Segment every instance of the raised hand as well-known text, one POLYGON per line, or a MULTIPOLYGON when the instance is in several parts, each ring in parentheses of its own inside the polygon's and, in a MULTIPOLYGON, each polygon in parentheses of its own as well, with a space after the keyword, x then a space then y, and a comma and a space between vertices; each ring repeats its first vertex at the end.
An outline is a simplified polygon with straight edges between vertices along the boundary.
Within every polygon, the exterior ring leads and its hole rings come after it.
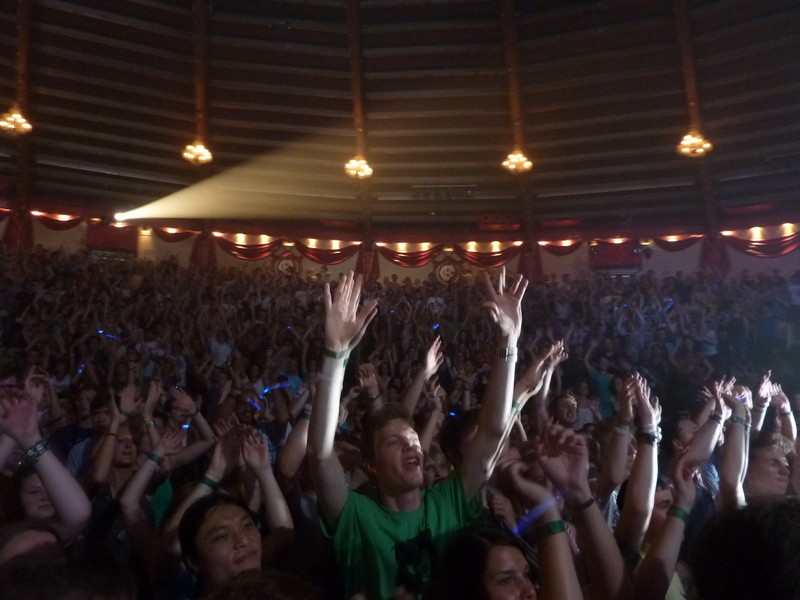
POLYGON ((360 365, 357 372, 357 376, 359 383, 360 391, 364 392, 371 398, 376 398, 380 393, 380 386, 376 371, 373 364, 365 363, 360 365))
POLYGON ((271 468, 270 458, 268 445, 263 434, 259 431, 252 428, 247 428, 242 437, 241 450, 242 457, 247 467, 254 471, 262 470, 271 468))
POLYGON ((696 489, 693 477, 693 470, 689 465, 687 459, 689 454, 685 448, 684 451, 674 460, 670 474, 673 482, 676 494, 675 504, 687 512, 691 511, 696 495, 696 489))
POLYGON ((568 356, 564 339, 562 339, 554 342, 550 349, 547 359, 548 361, 548 367, 555 368, 561 363, 567 360, 568 356))
POLYGON ((752 391, 744 385, 735 385, 732 390, 734 395, 737 402, 743 405, 748 409, 753 409, 753 398, 752 391))
POLYGON ((438 335, 429 346, 426 352, 423 366, 425 374, 426 380, 432 378, 441 366, 444 360, 443 354, 440 350, 441 346, 441 339, 438 335))
POLYGON ((25 450, 42 438, 39 428, 38 409, 36 404, 32 402, 26 397, 15 399, 6 396, 0 402, 3 414, 0 418, 0 430, 10 436, 25 450))
POLYGON ((515 527, 516 523, 516 512, 510 499, 501 493, 497 492, 490 494, 487 501, 490 509, 495 516, 503 520, 511 528, 515 527))
POLYGON ((760 406, 765 407, 770 404, 773 388, 771 380, 771 370, 768 370, 766 373, 762 374, 757 391, 758 402, 756 403, 760 406))
POLYGON ((235 424, 235 416, 231 419, 222 421, 215 425, 214 430, 218 440, 215 446, 209 466, 208 471, 215 476, 216 480, 219 481, 235 466, 240 455, 240 437, 239 426, 235 424))
POLYGON ((636 382, 631 377, 624 383, 623 392, 620 396, 619 401, 619 418, 629 423, 633 422, 634 405, 636 402, 636 382))
POLYGON ((488 299, 483 305, 488 309, 490 317, 497 324, 500 335, 508 337, 515 345, 521 333, 522 320, 521 307, 521 302, 527 288, 528 282, 519 274, 506 291, 506 272, 504 266, 500 271, 496 287, 492 283, 489 274, 485 271, 482 276, 488 299))
POLYGON ((733 386, 735 382, 735 378, 728 379, 724 378, 721 380, 713 382, 713 393, 716 399, 723 401, 726 406, 730 409, 732 409, 732 405, 736 403, 736 401, 732 393, 733 386))
POLYGON ((582 503, 592 495, 588 480, 589 466, 588 451, 584 437, 577 433, 566 429, 556 424, 551 424, 545 432, 544 441, 539 456, 539 461, 547 476, 561 493, 567 502, 582 503))
POLYGON ((336 353, 349 353, 358 343, 363 336, 367 326, 377 313, 376 300, 369 300, 359 309, 359 303, 362 281, 362 275, 355 276, 350 272, 341 277, 334 293, 331 296, 330 283, 325 283, 323 295, 325 310, 325 347, 329 350, 336 353))
POLYGON ((162 388, 162 381, 158 379, 155 379, 151 381, 148 391, 148 394, 143 407, 143 415, 146 421, 152 421, 158 401, 159 400, 162 388))
POLYGON ((197 405, 190 395, 184 389, 175 387, 170 390, 170 394, 174 400, 173 406, 178 409, 187 417, 192 417, 197 411, 197 405))
POLYGON ((784 412, 791 411, 791 404, 788 397, 780 384, 772 384, 770 390, 771 404, 778 410, 784 412))
POLYGON ((552 492, 544 485, 548 482, 537 481, 533 476, 533 468, 523 461, 517 449, 513 448, 503 454, 497 462, 496 471, 504 485, 509 487, 527 503, 534 506, 544 506, 555 503, 552 492))
POLYGON ((185 433, 183 430, 175 429, 165 429, 158 442, 152 451, 159 456, 164 457, 174 454, 181 450, 185 437, 185 433))
MULTIPOLYGON (((25 394, 34 406, 44 408, 44 397, 45 391, 49 385, 47 373, 38 367, 33 367, 26 378, 24 385, 25 394)), ((54 402, 58 400, 54 397, 49 400, 54 402)))
POLYGON ((545 364, 550 355, 550 349, 547 352, 539 356, 534 357, 526 370, 519 379, 515 382, 515 398, 524 393, 529 396, 533 396, 540 391, 544 381, 543 377, 545 364))
POLYGON ((641 429, 656 427, 660 424, 662 410, 657 397, 652 396, 647 381, 637 373, 632 378, 634 384, 633 387, 641 429))
POLYGON ((132 383, 125 386, 120 396, 119 405, 120 412, 127 417, 134 413, 140 404, 140 400, 136 398, 137 392, 137 388, 135 384, 132 383))

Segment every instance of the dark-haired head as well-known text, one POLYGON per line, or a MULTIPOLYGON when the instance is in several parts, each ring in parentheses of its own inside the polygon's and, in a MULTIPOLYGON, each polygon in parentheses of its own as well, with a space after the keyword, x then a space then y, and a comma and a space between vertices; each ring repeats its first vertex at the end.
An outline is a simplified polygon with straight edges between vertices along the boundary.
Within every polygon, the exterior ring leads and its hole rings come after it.
POLYGON ((509 555, 512 564, 518 565, 519 585, 529 591, 533 591, 532 575, 536 570, 531 548, 516 536, 505 530, 498 528, 485 527, 483 528, 462 530, 452 537, 441 556, 427 595, 428 600, 440 600, 452 598, 483 600, 491 597, 489 588, 492 583, 492 565, 495 561, 493 554, 503 553, 509 555))
POLYGON ((699 541, 689 557, 699 600, 764 600, 800 598, 800 501, 796 497, 777 500, 763 500, 752 503, 742 509, 729 513, 716 521, 699 541))
POLYGON ((197 500, 188 508, 181 519, 178 529, 178 535, 185 564, 198 573, 206 586, 211 590, 227 583, 238 574, 251 569, 260 569, 262 553, 261 535, 249 510, 241 500, 223 493, 214 493, 197 500))

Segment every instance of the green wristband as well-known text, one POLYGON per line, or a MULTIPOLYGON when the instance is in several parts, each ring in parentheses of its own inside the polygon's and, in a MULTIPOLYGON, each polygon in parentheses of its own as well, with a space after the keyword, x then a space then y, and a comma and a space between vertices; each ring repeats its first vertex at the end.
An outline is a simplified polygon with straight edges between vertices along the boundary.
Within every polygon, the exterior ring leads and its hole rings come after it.
POLYGON ((219 486, 219 482, 214 480, 209 477, 204 475, 200 479, 200 483, 206 486, 212 490, 216 490, 219 486))
POLYGON ((564 521, 559 519, 550 522, 542 526, 535 531, 533 535, 534 540, 538 542, 546 538, 566 531, 564 521))
POLYGON ((732 414, 729 420, 730 424, 737 424, 742 425, 745 430, 749 430, 751 426, 748 420, 735 414, 732 414))
POLYGON ((327 348, 324 348, 323 352, 323 356, 335 359, 343 359, 341 358, 347 359, 349 355, 348 351, 339 352, 335 352, 327 348))
POLYGON ((686 524, 688 524, 690 514, 682 508, 678 506, 673 504, 667 511, 668 516, 673 516, 681 520, 686 524))

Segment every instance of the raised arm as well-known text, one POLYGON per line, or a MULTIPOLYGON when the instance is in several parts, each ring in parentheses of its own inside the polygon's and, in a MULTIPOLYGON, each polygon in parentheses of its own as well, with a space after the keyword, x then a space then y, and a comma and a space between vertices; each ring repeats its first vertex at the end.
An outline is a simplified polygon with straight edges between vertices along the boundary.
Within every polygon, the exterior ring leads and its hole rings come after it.
POLYGON ((2 416, 0 416, 0 429, 14 439, 19 446, 25 450, 23 461, 34 468, 53 506, 55 517, 53 523, 62 542, 70 542, 80 533, 90 517, 91 507, 88 497, 77 481, 49 448, 39 429, 37 405, 43 390, 43 382, 28 382, 25 389, 33 391, 34 397, 24 396, 14 403, 5 398, 2 402, 2 416))
POLYGON ((720 489, 718 501, 721 512, 737 509, 745 505, 743 481, 747 463, 747 453, 750 424, 750 416, 746 405, 735 398, 732 391, 733 380, 714 383, 714 393, 720 395, 732 412, 726 431, 725 442, 722 447, 719 467, 720 489))
POLYGON ((359 309, 359 302, 362 278, 351 272, 341 277, 335 291, 332 296, 329 283, 325 284, 323 295, 325 310, 325 349, 322 365, 318 377, 319 383, 309 426, 308 451, 318 497, 318 506, 321 517, 330 525, 335 524, 345 504, 348 492, 343 469, 334 449, 334 440, 339 414, 339 400, 344 376, 345 364, 352 350, 363 336, 369 323, 377 312, 375 301, 368 302, 359 309))
POLYGON ((241 453, 247 467, 254 475, 258 483, 264 508, 264 514, 270 530, 264 541, 264 555, 268 563, 294 539, 294 526, 288 505, 275 478, 271 465, 268 447, 263 434, 251 428, 246 430, 242 438, 241 453))
POLYGON ((107 484, 114 453, 117 442, 117 436, 119 427, 127 418, 121 412, 117 403, 114 390, 109 385, 109 398, 108 405, 110 412, 110 421, 109 425, 91 457, 90 476, 91 485, 99 488, 107 484))
POLYGON ((780 420, 782 436, 794 444, 797 439, 797 427, 794 416, 792 412, 790 402, 786 394, 782 389, 781 384, 772 384, 771 402, 776 411, 780 420))
POLYGON ((522 325, 521 302, 528 283, 520 275, 506 288, 505 267, 500 272, 497 285, 493 285, 488 274, 484 273, 483 279, 487 293, 488 299, 484 304, 497 327, 496 340, 497 346, 493 365, 481 409, 477 433, 467 453, 462 467, 461 476, 466 495, 469 499, 479 491, 491 474, 491 465, 501 441, 511 412, 514 372, 517 355, 517 345, 522 325))
POLYGON ((567 506, 571 507, 578 536, 578 544, 585 558, 589 574, 589 597, 610 600, 628 599, 632 591, 630 580, 626 573, 622 557, 614 538, 599 507, 592 496, 588 480, 589 460, 585 439, 581 435, 552 424, 545 434, 544 452, 539 456, 540 463, 546 474, 560 492, 567 506))
POLYGON ((767 409, 772 402, 772 394, 773 386, 771 380, 771 371, 768 371, 762 375, 756 392, 756 396, 753 401, 753 407, 751 412, 752 420, 752 434, 754 435, 761 431, 764 421, 767 409))
POLYGON ((424 360, 423 365, 414 377, 404 393, 401 403, 413 416, 425 383, 435 375, 444 360, 441 350, 441 338, 437 336, 428 347, 424 360))
POLYGON ((127 484, 119 499, 122 516, 127 536, 146 568, 151 580, 155 582, 165 575, 168 565, 164 552, 165 548, 160 542, 160 538, 151 525, 148 517, 142 509, 140 502, 152 477, 158 472, 164 458, 175 452, 180 448, 184 435, 183 431, 174 430, 164 433, 142 464, 127 484))
POLYGON ((430 400, 432 407, 425 424, 419 432, 420 443, 424 452, 428 452, 439 431, 445 417, 443 410, 443 405, 446 400, 446 393, 439 385, 437 380, 426 384, 425 394, 430 400))
POLYGON ((620 410, 615 419, 607 447, 603 454, 599 478, 596 488, 597 498, 601 505, 605 506, 612 494, 621 484, 625 480, 627 456, 631 440, 633 428, 633 398, 625 393, 620 399, 620 410))
POLYGON ((645 556, 634 577, 635 600, 661 600, 665 598, 677 565, 679 555, 690 513, 694 503, 696 492, 692 471, 687 462, 688 453, 684 451, 673 464, 671 477, 675 487, 676 495, 675 501, 668 512, 668 516, 657 537, 645 556))
POLYGON ((693 470, 706 463, 710 458, 716 446, 722 431, 722 425, 729 411, 720 396, 713 394, 709 389, 704 389, 702 393, 707 400, 703 412, 708 413, 707 417, 692 438, 686 449, 687 455, 685 459, 687 467, 693 470))
POLYGON ((181 389, 175 389, 171 391, 175 404, 183 409, 185 413, 191 417, 192 423, 196 429, 198 436, 192 443, 173 455, 171 458, 173 468, 192 461, 200 456, 210 449, 214 444, 216 440, 212 430, 205 418, 199 410, 195 401, 191 398, 187 392, 181 389))
POLYGON ((637 435, 637 454, 628 481, 625 503, 618 523, 614 535, 620 546, 638 554, 648 527, 653 509, 657 475, 657 428, 660 421, 661 410, 657 397, 651 400, 649 388, 645 380, 637 374, 627 381, 624 393, 634 395, 639 421, 639 429, 637 435))
POLYGON ((205 473, 190 492, 173 512, 164 525, 163 532, 166 547, 175 554, 181 554, 177 535, 177 531, 181 518, 188 508, 198 499, 208 495, 218 488, 219 484, 236 464, 240 451, 239 431, 234 418, 226 421, 221 421, 214 425, 218 440, 214 449, 210 463, 205 473))
POLYGON ((527 515, 517 525, 514 531, 536 542, 540 564, 539 582, 540 586, 538 598, 542 600, 575 600, 583 597, 576 571, 569 541, 556 500, 550 492, 530 477, 530 467, 518 458, 510 454, 499 459, 498 466, 508 490, 520 504, 529 509, 527 515))

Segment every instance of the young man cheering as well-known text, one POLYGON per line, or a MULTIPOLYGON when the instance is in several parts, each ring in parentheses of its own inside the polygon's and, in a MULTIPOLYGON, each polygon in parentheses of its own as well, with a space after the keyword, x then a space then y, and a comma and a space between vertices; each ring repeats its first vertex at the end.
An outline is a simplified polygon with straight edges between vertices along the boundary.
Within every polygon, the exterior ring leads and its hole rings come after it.
POLYGON ((334 439, 339 411, 339 401, 346 361, 376 313, 376 302, 369 301, 359 308, 361 280, 351 273, 342 277, 332 296, 329 284, 325 284, 325 350, 309 431, 309 453, 316 482, 319 512, 326 534, 332 539, 339 568, 344 578, 346 598, 359 593, 369 598, 392 598, 400 587, 410 594, 418 594, 430 578, 430 570, 448 535, 467 524, 481 511, 481 487, 490 475, 490 464, 501 440, 511 412, 514 370, 522 321, 520 304, 528 283, 519 275, 507 290, 504 268, 495 287, 485 274, 488 299, 484 304, 497 327, 497 349, 476 432, 459 474, 423 490, 423 455, 418 436, 411 425, 409 415, 396 405, 388 405, 372 417, 365 433, 365 466, 377 483, 378 498, 374 499, 348 490, 343 470, 334 449, 334 439))

